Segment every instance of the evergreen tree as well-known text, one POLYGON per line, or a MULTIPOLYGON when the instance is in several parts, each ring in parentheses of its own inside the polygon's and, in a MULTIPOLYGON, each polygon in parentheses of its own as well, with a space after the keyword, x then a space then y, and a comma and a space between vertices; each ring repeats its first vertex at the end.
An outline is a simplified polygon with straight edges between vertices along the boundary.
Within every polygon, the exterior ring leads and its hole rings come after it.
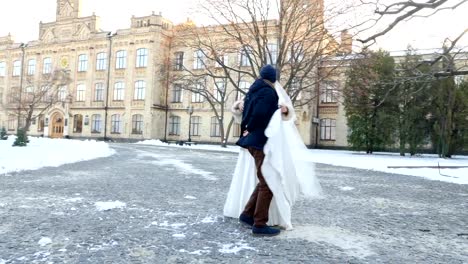
POLYGON ((17 133, 17 137, 13 144, 13 146, 26 146, 29 141, 26 133, 23 129, 18 129, 17 133))
MULTIPOLYGON (((466 139, 467 127, 467 114, 468 110, 467 93, 467 85, 465 81, 457 85, 454 76, 442 77, 434 81, 430 91, 431 99, 431 124, 432 126, 431 137, 434 150, 441 158, 449 158, 457 151, 462 149, 466 139)), ((453 69, 454 65, 453 58, 446 53, 439 66, 441 70, 448 70, 453 69)))
POLYGON ((428 65, 422 65, 420 56, 416 55, 413 49, 409 47, 405 58, 399 66, 401 70, 398 75, 398 87, 397 91, 398 107, 398 138, 400 155, 404 156, 407 151, 410 155, 414 155, 419 152, 429 137, 429 123, 426 118, 430 102, 428 94, 431 86, 432 79, 428 74, 430 69, 428 65))
POLYGON ((6 140, 8 138, 7 133, 5 127, 2 127, 1 131, 0 132, 0 140, 6 140))
POLYGON ((397 100, 395 95, 396 87, 394 80, 394 72, 395 64, 393 58, 385 51, 371 52, 366 52, 362 53, 362 57, 353 61, 350 67, 346 84, 343 92, 344 96, 344 105, 348 122, 351 132, 348 137, 348 141, 352 148, 358 150, 364 150, 368 153, 381 149, 392 144, 396 127, 397 100))

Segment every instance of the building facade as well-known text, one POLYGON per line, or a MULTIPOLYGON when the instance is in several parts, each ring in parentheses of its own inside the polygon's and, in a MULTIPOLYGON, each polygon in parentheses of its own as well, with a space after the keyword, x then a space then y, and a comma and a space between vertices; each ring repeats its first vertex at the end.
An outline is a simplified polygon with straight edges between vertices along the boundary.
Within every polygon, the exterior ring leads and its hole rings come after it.
MULTIPOLYGON (((57 0, 56 22, 40 23, 39 38, 26 44, 15 43, 11 36, 0 37, 0 127, 5 127, 11 134, 16 131, 18 123, 14 105, 9 99, 8 94, 17 87, 23 92, 27 83, 40 83, 43 76, 56 69, 67 72, 72 81, 60 90, 58 95, 62 100, 34 119, 29 130, 30 135, 58 138, 64 137, 79 138, 106 138, 116 140, 133 140, 154 139, 182 141, 222 142, 218 119, 209 103, 195 93, 182 88, 174 79, 181 74, 182 67, 197 70, 198 64, 197 50, 187 44, 187 30, 196 26, 189 21, 181 25, 174 25, 160 14, 153 14, 142 17, 131 17, 130 28, 118 30, 114 33, 100 30, 98 16, 80 17, 80 0, 57 0)), ((346 146, 347 129, 342 107, 333 91, 343 78, 343 70, 335 79, 331 78, 317 85, 317 99, 296 109, 298 128, 306 144, 312 146, 346 146)), ((241 95, 230 90, 229 85, 212 82, 207 88, 213 90, 222 86, 229 98, 215 110, 224 112, 223 125, 228 128, 231 119, 230 106, 241 95)), ((228 142, 235 142, 240 134, 238 125, 232 125, 229 131, 228 142)), ((237 64, 243 58, 236 52, 225 54, 225 60, 237 64)), ((253 78, 238 78, 239 86, 246 91, 252 82, 253 78)), ((345 52, 350 52, 351 45, 349 35, 345 32, 341 40, 348 48, 345 52)))

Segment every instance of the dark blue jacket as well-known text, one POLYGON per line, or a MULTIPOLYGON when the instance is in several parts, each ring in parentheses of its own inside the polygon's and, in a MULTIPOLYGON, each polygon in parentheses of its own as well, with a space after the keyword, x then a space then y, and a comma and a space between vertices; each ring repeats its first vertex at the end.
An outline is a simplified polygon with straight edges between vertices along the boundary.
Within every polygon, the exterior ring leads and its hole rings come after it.
MULTIPOLYGON (((241 125, 241 133, 246 130, 250 133, 245 137, 241 136, 236 145, 246 148, 251 147, 262 150, 267 141, 267 138, 264 133, 274 112, 278 109, 278 97, 274 88, 269 85, 262 79, 257 79, 250 88, 245 98, 244 107, 241 125)), ((270 81, 274 82, 275 78, 269 78, 270 81)), ((260 75, 263 76, 268 77, 265 75, 260 75)))

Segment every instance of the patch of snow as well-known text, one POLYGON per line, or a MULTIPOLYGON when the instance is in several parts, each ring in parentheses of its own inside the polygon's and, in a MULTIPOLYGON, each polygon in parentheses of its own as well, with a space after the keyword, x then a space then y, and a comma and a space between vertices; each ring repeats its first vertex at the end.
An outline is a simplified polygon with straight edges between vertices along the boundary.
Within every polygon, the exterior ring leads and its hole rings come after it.
POLYGON ((112 201, 110 202, 96 202, 95 205, 97 210, 100 211, 106 211, 114 209, 121 209, 125 207, 126 207, 126 203, 125 203, 118 201, 112 201))
POLYGON ((201 223, 214 223, 216 222, 216 218, 209 216, 201 220, 201 223))
POLYGON ((172 236, 175 238, 185 238, 186 237, 185 234, 173 234, 172 236))
POLYGON ((184 223, 175 223, 170 225, 170 226, 174 228, 179 228, 187 225, 184 223))
POLYGON ((159 140, 144 140, 146 141, 141 141, 134 144, 147 145, 149 145, 165 147, 178 148, 192 149, 199 150, 203 150, 220 151, 225 152, 238 153, 240 147, 236 146, 228 146, 224 148, 219 145, 208 145, 204 144, 187 146, 186 145, 182 146, 175 144, 170 144, 170 145, 159 140))
POLYGON ((353 257, 362 258, 375 254, 371 249, 371 245, 375 242, 372 238, 352 233, 346 230, 336 227, 328 227, 307 225, 309 226, 296 226, 293 230, 284 232, 280 239, 302 239, 314 242, 324 242, 343 249, 345 253, 353 257))
POLYGON ((38 242, 39 245, 41 246, 45 246, 52 243, 52 240, 50 238, 46 237, 42 237, 38 242))
POLYGON ((229 254, 236 254, 242 250, 254 250, 255 252, 255 248, 249 246, 247 243, 238 242, 234 244, 226 244, 222 245, 222 248, 218 250, 220 253, 229 254))
POLYGON ((346 186, 342 187, 340 187, 341 190, 346 191, 350 191, 356 189, 354 187, 346 186))
POLYGON ((196 197, 188 195, 187 195, 183 198, 187 199, 191 199, 193 200, 198 199, 196 197))
POLYGON ((110 148, 108 144, 104 142, 99 142, 92 140, 80 140, 58 139, 31 137, 29 138, 30 142, 26 147, 12 147, 15 137, 11 136, 6 140, 0 140, 0 149, 3 149, 0 153, 0 174, 4 174, 10 172, 26 170, 35 170, 46 166, 57 167, 65 164, 105 157, 115 154, 114 150, 110 148))
POLYGON ((71 198, 64 200, 67 202, 75 203, 76 202, 80 202, 84 199, 82 198, 76 197, 78 198, 71 198))

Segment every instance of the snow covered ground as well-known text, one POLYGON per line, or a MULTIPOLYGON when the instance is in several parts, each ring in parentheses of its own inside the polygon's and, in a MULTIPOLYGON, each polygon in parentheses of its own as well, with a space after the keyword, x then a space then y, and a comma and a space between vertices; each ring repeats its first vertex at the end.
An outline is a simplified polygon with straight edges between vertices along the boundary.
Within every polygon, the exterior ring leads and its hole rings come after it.
MULTIPOLYGON (((441 159, 434 155, 423 155, 412 157, 402 157, 397 153, 377 153, 370 155, 360 152, 345 151, 319 150, 309 150, 302 156, 306 159, 319 163, 399 174, 423 177, 429 179, 468 185, 468 168, 453 169, 405 168, 397 169, 387 168, 391 166, 468 166, 468 156, 456 156, 451 159, 441 159)), ((106 143, 94 141, 84 141, 60 139, 38 138, 30 137, 31 141, 27 147, 11 147, 15 138, 11 137, 5 141, 0 140, 0 174, 22 170, 30 170, 48 166, 59 166, 64 164, 93 159, 112 155, 116 152, 106 143)), ((173 144, 169 145, 158 140, 145 140, 135 144, 153 145, 176 148, 180 148, 221 151, 237 153, 240 149, 234 145, 223 149, 218 145, 203 145, 181 146, 173 144)))
MULTIPOLYGON (((360 152, 347 151, 321 150, 312 149, 303 154, 304 158, 319 163, 370 170, 406 175, 423 177, 432 180, 436 180, 461 184, 468 184, 468 168, 452 169, 440 169, 420 168, 407 169, 407 168, 396 169, 388 168, 390 166, 468 166, 468 156, 456 156, 451 159, 441 159, 434 155, 420 155, 412 157, 408 156, 402 157, 397 153, 377 153, 370 155, 360 152)), ((135 144, 141 144, 181 148, 209 150, 233 152, 235 153, 239 151, 239 147, 231 146, 227 148, 222 148, 218 145, 197 145, 187 146, 169 145, 158 140, 145 140, 135 144)))
POLYGON ((102 157, 106 157, 114 154, 115 150, 111 149, 107 143, 88 140, 84 141, 63 139, 40 138, 30 137, 30 142, 27 147, 11 147, 14 141, 14 137, 10 136, 8 140, 0 140, 0 175, 10 172, 24 170, 31 170, 38 169, 42 167, 51 166, 56 167, 64 164, 93 159, 102 157))

